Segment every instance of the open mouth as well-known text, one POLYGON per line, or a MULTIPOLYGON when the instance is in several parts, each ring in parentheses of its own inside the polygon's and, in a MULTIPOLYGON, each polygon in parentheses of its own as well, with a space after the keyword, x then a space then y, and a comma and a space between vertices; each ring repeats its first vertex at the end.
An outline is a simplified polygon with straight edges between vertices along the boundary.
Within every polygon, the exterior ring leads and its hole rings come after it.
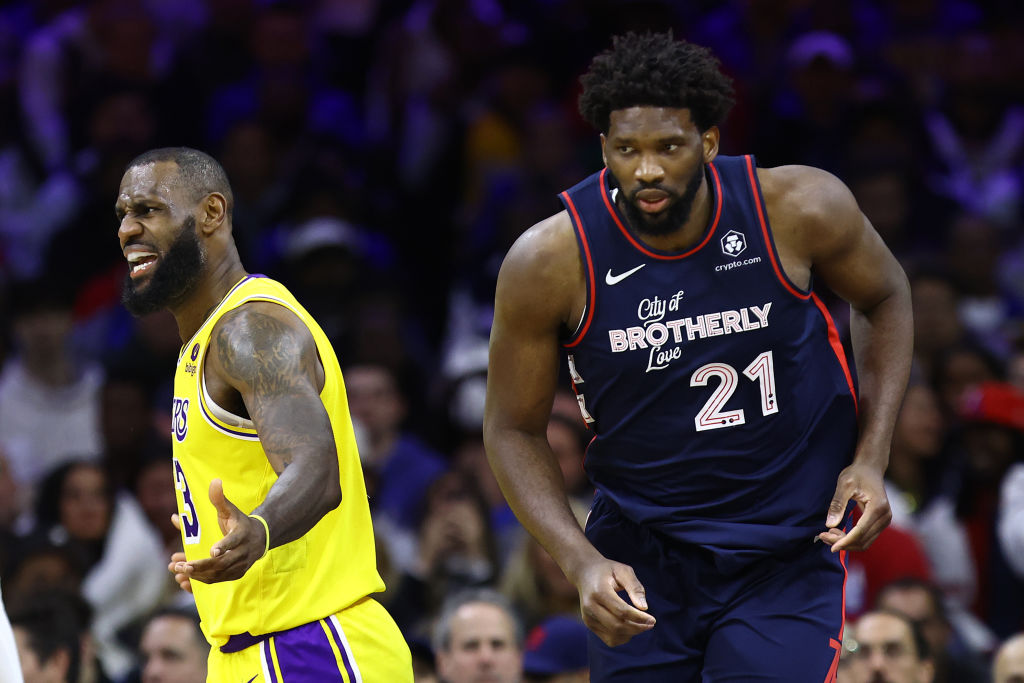
POLYGON ((130 277, 135 278, 140 276, 153 269, 157 260, 157 253, 146 251, 133 251, 126 254, 130 269, 130 277))

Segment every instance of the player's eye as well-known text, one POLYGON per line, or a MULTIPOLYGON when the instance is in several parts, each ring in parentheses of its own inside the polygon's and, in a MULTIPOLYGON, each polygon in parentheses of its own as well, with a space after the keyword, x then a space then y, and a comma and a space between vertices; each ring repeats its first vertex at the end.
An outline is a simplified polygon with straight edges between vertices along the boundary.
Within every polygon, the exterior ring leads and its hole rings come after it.
POLYGON ((632 153, 635 149, 630 146, 619 146, 617 149, 619 153, 624 155, 632 153))

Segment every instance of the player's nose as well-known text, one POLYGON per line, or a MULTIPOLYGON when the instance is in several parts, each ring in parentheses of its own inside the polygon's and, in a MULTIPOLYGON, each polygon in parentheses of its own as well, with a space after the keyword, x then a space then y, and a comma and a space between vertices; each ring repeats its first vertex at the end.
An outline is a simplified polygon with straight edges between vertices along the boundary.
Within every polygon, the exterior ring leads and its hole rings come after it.
POLYGON ((654 155, 644 154, 640 158, 635 174, 636 179, 645 183, 654 183, 661 180, 664 176, 664 169, 654 155))

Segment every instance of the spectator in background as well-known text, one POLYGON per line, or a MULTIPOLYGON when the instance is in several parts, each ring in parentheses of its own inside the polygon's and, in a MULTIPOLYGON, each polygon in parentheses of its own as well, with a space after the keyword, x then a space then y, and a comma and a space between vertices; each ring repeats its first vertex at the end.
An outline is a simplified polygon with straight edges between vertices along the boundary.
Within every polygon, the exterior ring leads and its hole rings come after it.
POLYGON ((565 482, 566 490, 570 498, 588 507, 594 495, 594 490, 588 479, 583 467, 586 446, 590 437, 581 420, 576 417, 570 418, 553 411, 548 423, 547 439, 558 460, 559 467, 565 482))
MULTIPOLYGON (((1011 234, 1003 234, 992 221, 978 215, 962 213, 953 220, 946 243, 946 263, 960 293, 957 313, 969 332, 987 351, 1000 358, 1009 356, 1013 336, 1021 332, 1021 320, 1024 315, 1024 304, 1005 288, 1000 280, 999 260, 1012 239, 1011 234)), ((1021 123, 1024 127, 1024 109, 1021 109, 1021 123)))
POLYGON ((3 587, 6 599, 10 602, 27 595, 61 591, 72 594, 80 593, 82 581, 85 575, 85 569, 78 555, 65 545, 54 544, 44 537, 33 536, 27 539, 20 539, 16 546, 16 559, 5 574, 3 587))
POLYGON ((1024 397, 1004 383, 987 382, 966 390, 958 409, 960 424, 953 443, 954 455, 939 492, 915 518, 915 527, 929 556, 935 580, 945 595, 954 627, 972 651, 988 655, 996 647, 996 636, 1004 637, 1019 629, 1024 609, 1024 582, 1014 574, 1008 557, 998 541, 997 528, 1000 506, 1000 487, 1021 452, 1024 435, 1024 397))
POLYGON ((927 383, 917 380, 909 386, 897 418, 886 476, 886 491, 893 513, 892 524, 913 531, 913 517, 937 491, 938 484, 944 470, 939 459, 946 439, 946 425, 936 394, 927 383))
POLYGON ((104 444, 102 463, 111 478, 115 490, 132 490, 144 463, 155 456, 169 454, 166 438, 155 433, 152 415, 154 409, 150 388, 142 378, 126 367, 107 367, 106 375, 100 394, 100 426, 104 444))
POLYGON ((444 602, 435 628, 433 642, 437 660, 437 670, 444 683, 469 683, 485 680, 495 683, 519 683, 522 679, 523 651, 523 629, 510 605, 501 594, 489 589, 477 589, 454 594, 444 602))
POLYGON ((8 571, 15 559, 14 546, 16 541, 15 534, 15 527, 21 508, 22 501, 20 500, 22 493, 14 479, 8 460, 0 449, 0 576, 6 576, 8 571))
POLYGON ((959 421, 959 413, 963 395, 966 390, 984 382, 1001 380, 1004 373, 1001 363, 996 357, 974 342, 962 342, 946 348, 937 355, 932 377, 932 383, 937 393, 945 418, 954 424, 959 421))
POLYGON ((359 446, 372 512, 378 535, 385 541, 392 561, 402 569, 408 570, 415 561, 415 536, 428 487, 448 467, 444 458, 415 435, 403 429, 409 410, 407 402, 391 369, 381 365, 363 364, 348 367, 345 371, 345 381, 351 414, 364 430, 366 438, 359 446))
POLYGON ((8 456, 17 482, 33 491, 47 472, 78 455, 97 460, 102 449, 102 438, 99 428, 99 394, 103 376, 101 368, 91 360, 78 357, 72 346, 72 309, 71 294, 61 281, 52 276, 41 280, 18 283, 11 289, 12 319, 16 350, 15 355, 7 360, 0 375, 0 442, 8 456))
MULTIPOLYGON (((131 489, 156 538, 158 538, 163 550, 160 557, 169 557, 177 552, 183 552, 181 532, 171 523, 171 516, 178 513, 175 495, 175 488, 168 483, 170 454, 165 455, 149 457, 138 466, 139 471, 131 489)), ((191 594, 182 591, 171 573, 167 572, 164 576, 162 595, 158 604, 187 605, 195 605, 191 594)))
POLYGON ((207 671, 206 660, 210 648, 200 627, 199 614, 193 609, 162 609, 149 618, 143 630, 139 647, 141 674, 141 683, 203 683, 206 679, 207 671))
POLYGON ((161 597, 166 577, 166 567, 159 540, 147 523, 136 502, 126 493, 115 495, 105 472, 96 465, 85 462, 71 462, 60 467, 48 476, 40 490, 36 513, 39 532, 46 535, 53 543, 66 545, 87 568, 82 584, 82 593, 95 611, 92 630, 104 670, 111 678, 120 678, 134 665, 134 653, 119 640, 119 631, 134 624, 155 607, 161 597))
POLYGON ((386 606, 404 633, 414 635, 420 632, 448 596, 463 589, 485 586, 493 583, 498 571, 494 534, 491 529, 486 505, 472 481, 459 472, 447 472, 436 479, 427 492, 418 540, 416 561, 400 578, 386 606))
POLYGON ((942 270, 921 268, 910 277, 914 330, 914 366, 918 373, 925 377, 931 378, 935 371, 939 355, 945 350, 965 340, 965 331, 963 323, 959 317, 959 294, 950 276, 942 270))
POLYGON ((873 611, 862 616, 853 627, 854 634, 851 643, 852 651, 848 677, 843 678, 844 683, 875 683, 880 680, 889 683, 929 683, 933 681, 934 669, 927 642, 916 625, 908 618, 900 613, 883 611, 873 611))
POLYGON ((1016 342, 1007 363, 1007 381, 1011 384, 1016 387, 1018 391, 1024 392, 1024 335, 1021 335, 1016 342))
POLYGON ((994 659, 992 683, 1019 683, 1024 680, 1024 633, 1020 633, 1006 640, 998 651, 994 659))
POLYGON ((934 683, 987 683, 988 673, 983 660, 968 650, 950 622, 941 592, 935 584, 919 579, 909 578, 895 581, 882 588, 875 602, 876 609, 901 613, 916 624, 928 644, 934 666, 934 683))
POLYGON ((110 679, 99 668, 96 662, 88 627, 91 613, 87 604, 76 594, 57 591, 23 595, 11 605, 10 617, 25 683, 79 683, 86 680, 92 683, 109 683, 110 679))
MULTIPOLYGON (((501 582, 501 590, 512 602, 527 628, 534 628, 547 618, 560 615, 578 618, 580 613, 579 595, 575 587, 566 577, 549 553, 531 536, 524 534, 505 567, 501 582)), ((571 501, 572 509, 581 527, 585 527, 589 505, 571 501)))
POLYGON ((526 683, 589 683, 589 665, 586 645, 587 629, 577 617, 551 617, 532 629, 527 637, 524 650, 523 667, 526 683))

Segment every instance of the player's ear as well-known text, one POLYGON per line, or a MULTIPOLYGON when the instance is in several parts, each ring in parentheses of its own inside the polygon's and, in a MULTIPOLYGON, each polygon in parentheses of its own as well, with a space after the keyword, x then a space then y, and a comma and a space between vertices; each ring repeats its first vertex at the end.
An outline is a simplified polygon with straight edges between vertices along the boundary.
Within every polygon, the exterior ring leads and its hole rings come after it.
POLYGON ((713 126, 702 133, 702 137, 703 157, 704 163, 709 163, 715 159, 719 151, 720 131, 717 126, 713 126))
POLYGON ((606 145, 607 139, 605 134, 601 132, 600 137, 602 160, 604 165, 607 166, 606 145))
POLYGON ((203 234, 209 235, 218 229, 221 225, 225 224, 227 217, 227 201, 223 194, 218 192, 214 192, 207 195, 200 203, 200 223, 199 228, 203 234))

